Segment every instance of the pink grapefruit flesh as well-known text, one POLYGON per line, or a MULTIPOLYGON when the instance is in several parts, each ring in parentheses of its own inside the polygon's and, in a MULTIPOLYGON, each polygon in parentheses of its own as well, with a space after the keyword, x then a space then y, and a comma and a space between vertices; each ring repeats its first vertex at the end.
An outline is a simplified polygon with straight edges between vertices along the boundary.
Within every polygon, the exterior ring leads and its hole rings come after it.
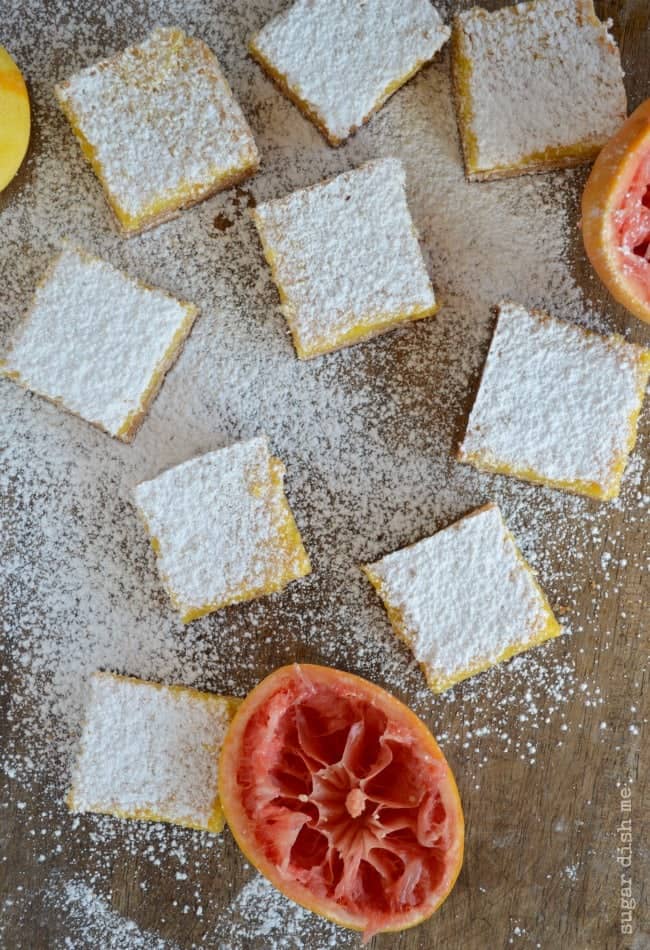
POLYGON ((637 168, 620 203, 613 216, 613 226, 616 239, 615 244, 621 269, 627 270, 630 281, 636 284, 643 299, 650 303, 650 149, 641 157, 637 168))
POLYGON ((629 118, 603 149, 596 160, 585 187, 582 200, 582 229, 585 248, 593 266, 612 295, 639 319, 650 322, 650 100, 646 100, 629 118))
POLYGON ((220 763, 220 799, 229 826, 248 859, 288 897, 346 927, 363 930, 365 940, 378 932, 405 929, 430 916, 450 893, 462 863, 464 825, 460 801, 453 775, 432 735, 414 713, 384 690, 358 677, 326 667, 295 664, 275 671, 253 690, 236 713, 225 740, 220 763))

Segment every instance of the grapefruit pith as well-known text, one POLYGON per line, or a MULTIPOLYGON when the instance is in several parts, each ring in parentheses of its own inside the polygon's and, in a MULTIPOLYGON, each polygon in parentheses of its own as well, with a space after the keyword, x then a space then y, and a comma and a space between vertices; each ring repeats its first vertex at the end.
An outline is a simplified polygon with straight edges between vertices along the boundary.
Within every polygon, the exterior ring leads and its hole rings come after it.
POLYGON ((586 251, 596 271, 613 296, 638 318, 650 323, 650 100, 646 100, 629 118, 599 154, 586 184, 582 201, 582 231, 586 251))
POLYGON ((462 865, 464 824, 461 805, 453 775, 433 736, 414 713, 382 689, 358 677, 326 667, 294 664, 275 671, 252 691, 236 713, 224 741, 219 768, 220 800, 229 826, 244 854, 286 896, 343 926, 364 931, 365 940, 377 932, 406 929, 429 917, 450 893, 462 865))

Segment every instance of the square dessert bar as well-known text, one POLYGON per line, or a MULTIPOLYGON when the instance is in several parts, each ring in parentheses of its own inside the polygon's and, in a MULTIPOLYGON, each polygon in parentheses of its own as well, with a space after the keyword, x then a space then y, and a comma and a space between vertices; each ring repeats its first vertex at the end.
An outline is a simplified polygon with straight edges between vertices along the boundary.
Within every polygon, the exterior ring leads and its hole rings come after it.
POLYGON ((330 180, 258 206, 253 215, 299 358, 306 359, 356 343, 405 323, 432 315, 438 308, 406 201, 405 172, 399 159, 374 161, 330 180))
POLYGON ((229 724, 240 701, 233 698, 210 694, 180 686, 166 686, 109 673, 96 673, 91 676, 89 701, 84 724, 80 750, 67 800, 70 811, 110 814, 116 817, 174 823, 194 829, 221 832, 224 820, 217 792, 219 753, 229 724))
POLYGON ((490 504, 471 513, 449 527, 411 546, 388 555, 376 563, 364 566, 364 571, 383 601, 396 635, 405 641, 424 670, 429 686, 437 693, 498 663, 558 635, 561 630, 529 566, 521 555, 496 506, 490 504))
POLYGON ((500 306, 497 324, 466 433, 457 458, 485 471, 503 474, 608 501, 618 495, 627 459, 635 444, 637 425, 650 372, 650 352, 617 336, 606 337, 507 302, 500 306))
POLYGON ((459 127, 467 175, 472 180, 491 179, 576 165, 593 159, 626 118, 627 104, 619 52, 606 24, 595 15, 593 0, 534 0, 490 12, 477 7, 455 17, 452 42, 452 64, 459 127))
POLYGON ((107 263, 76 249, 66 248, 53 263, 37 288, 32 307, 10 350, 0 362, 0 373, 13 379, 26 388, 65 408, 122 441, 132 440, 165 376, 177 357, 198 313, 195 306, 130 278, 107 263))
POLYGON ((429 0, 298 0, 288 10, 271 20, 249 43, 249 51, 280 88, 317 127, 332 145, 339 145, 368 120, 392 94, 411 78, 448 40, 450 32, 429 0))
POLYGON ((198 457, 168 470, 136 488, 136 503, 145 521, 158 562, 159 571, 175 608, 180 611, 182 621, 187 622, 228 605, 281 590, 291 581, 309 574, 311 567, 283 490, 284 465, 270 455, 266 439, 259 437, 198 457))
POLYGON ((177 215, 179 211, 254 174, 260 161, 253 136, 213 53, 204 43, 173 28, 156 29, 144 42, 83 70, 55 88, 57 99, 104 189, 121 231, 128 235, 150 228, 177 215))

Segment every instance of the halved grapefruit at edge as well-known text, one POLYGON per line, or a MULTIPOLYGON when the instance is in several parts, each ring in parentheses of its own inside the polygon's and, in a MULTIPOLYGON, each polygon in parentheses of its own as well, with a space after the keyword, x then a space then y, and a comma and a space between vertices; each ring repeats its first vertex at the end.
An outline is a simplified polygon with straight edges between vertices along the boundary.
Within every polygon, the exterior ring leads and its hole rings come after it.
POLYGON ((601 151, 589 176, 582 198, 582 229, 585 248, 594 267, 611 294, 631 312, 643 321, 650 322, 650 100, 646 100, 628 119, 601 151))
POLYGON ((409 928, 430 916, 450 893, 462 865, 464 828, 462 808, 453 775, 433 736, 413 712, 384 690, 359 677, 327 667, 297 663, 274 671, 249 694, 235 715, 225 739, 220 761, 219 793, 226 819, 234 836, 249 861, 289 898, 345 927, 364 931, 365 941, 376 933, 409 928))
POLYGON ((23 160, 27 150, 30 134, 30 104, 27 90, 22 74, 6 49, 0 45, 0 192, 13 179, 23 160))

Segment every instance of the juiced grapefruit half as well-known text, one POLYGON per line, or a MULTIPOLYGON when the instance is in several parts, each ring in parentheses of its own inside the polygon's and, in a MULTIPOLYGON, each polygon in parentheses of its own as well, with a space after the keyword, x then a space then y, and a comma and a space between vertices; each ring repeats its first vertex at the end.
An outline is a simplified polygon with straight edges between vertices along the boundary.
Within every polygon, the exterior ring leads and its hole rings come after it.
POLYGON ((582 198, 582 227, 585 249, 596 271, 613 296, 641 320, 650 322, 650 100, 646 100, 629 118, 599 154, 587 182, 582 198))
POLYGON ((289 898, 343 926, 363 931, 366 940, 376 933, 409 928, 430 916, 450 893, 462 865, 464 831, 463 812, 453 775, 433 736, 413 712, 382 689, 361 678, 326 667, 296 664, 278 669, 259 684, 242 703, 229 728, 221 754, 219 792, 227 823, 248 860, 289 898))

